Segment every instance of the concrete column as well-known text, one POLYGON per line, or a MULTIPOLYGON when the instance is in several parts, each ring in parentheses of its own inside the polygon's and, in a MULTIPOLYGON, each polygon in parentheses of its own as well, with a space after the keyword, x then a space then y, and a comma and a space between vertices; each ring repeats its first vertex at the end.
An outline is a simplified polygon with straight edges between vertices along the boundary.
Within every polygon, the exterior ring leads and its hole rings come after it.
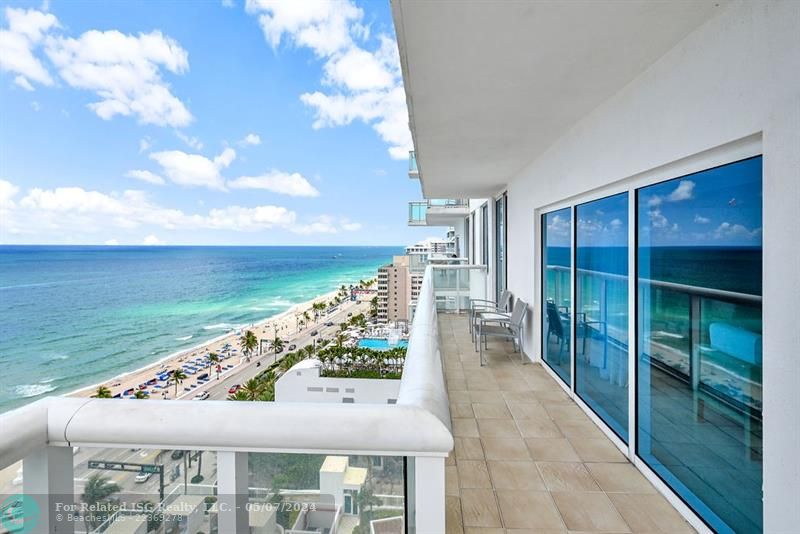
POLYGON ((239 452, 219 451, 217 456, 218 504, 218 526, 219 532, 230 533, 249 533, 249 516, 247 508, 248 498, 248 452, 239 452))
MULTIPOLYGON (((413 466, 414 466, 413 481, 414 499, 413 508, 415 512, 414 525, 416 534, 445 533, 445 457, 414 457, 413 466)), ((409 466, 413 463, 409 462, 409 466)))
POLYGON ((38 515, 26 508, 26 514, 36 516, 36 527, 31 531, 63 534, 74 534, 74 521, 67 518, 71 506, 75 503, 73 475, 73 449, 69 447, 59 447, 47 446, 30 453, 23 461, 23 490, 26 497, 34 500, 38 508, 38 515))

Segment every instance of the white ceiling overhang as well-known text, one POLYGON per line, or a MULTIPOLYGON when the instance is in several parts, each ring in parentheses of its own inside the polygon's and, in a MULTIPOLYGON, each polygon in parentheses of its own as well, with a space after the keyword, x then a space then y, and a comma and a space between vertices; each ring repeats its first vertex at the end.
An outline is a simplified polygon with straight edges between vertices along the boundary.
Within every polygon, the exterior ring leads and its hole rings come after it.
POLYGON ((625 0, 621 1, 457 1, 391 0, 398 40, 411 124, 424 195, 429 198, 486 197, 497 191, 578 121, 627 84, 692 31, 717 13, 722 0, 662 1, 625 0))

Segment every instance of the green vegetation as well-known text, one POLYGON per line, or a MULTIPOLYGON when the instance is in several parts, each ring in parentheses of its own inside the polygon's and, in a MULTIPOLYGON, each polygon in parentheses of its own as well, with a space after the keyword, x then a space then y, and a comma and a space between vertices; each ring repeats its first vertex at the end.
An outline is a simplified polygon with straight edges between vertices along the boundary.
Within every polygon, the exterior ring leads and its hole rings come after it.
POLYGON ((248 362, 249 361, 253 353, 258 347, 259 342, 257 337, 251 330, 247 330, 240 338, 240 347, 248 362))
POLYGON ((80 499, 90 507, 95 507, 99 504, 105 504, 97 512, 86 516, 87 530, 92 531, 94 530, 111 516, 119 505, 118 500, 110 498, 112 495, 119 492, 121 488, 109 478, 97 473, 89 475, 84 487, 84 491, 80 499))
POLYGON ((95 394, 91 397, 98 398, 112 398, 112 393, 110 389, 105 386, 99 386, 96 391, 95 394))
POLYGON ((169 373, 168 382, 174 383, 175 387, 175 393, 176 399, 178 394, 178 385, 183 382, 183 380, 187 378, 186 374, 180 368, 176 368, 169 373))

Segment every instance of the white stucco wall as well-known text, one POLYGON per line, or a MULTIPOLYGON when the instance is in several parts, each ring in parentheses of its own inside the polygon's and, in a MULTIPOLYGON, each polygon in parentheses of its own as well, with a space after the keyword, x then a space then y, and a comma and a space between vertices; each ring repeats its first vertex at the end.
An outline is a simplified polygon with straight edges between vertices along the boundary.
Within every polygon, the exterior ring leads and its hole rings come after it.
POLYGON ((763 180, 764 312, 764 512, 766 533, 795 532, 800 524, 800 384, 800 327, 800 240, 797 236, 800 210, 800 1, 734 3, 686 38, 611 99, 581 121, 508 183, 509 285, 514 294, 532 304, 524 349, 531 359, 539 359, 540 293, 534 281, 540 267, 538 214, 575 196, 621 187, 648 176, 670 177, 670 172, 690 168, 756 145, 764 156, 763 180))
POLYGON ((293 367, 277 380, 275 386, 275 402, 311 402, 342 403, 344 398, 352 398, 354 403, 365 404, 388 404, 389 400, 396 401, 401 380, 385 379, 337 378, 319 377, 319 367, 307 367, 301 368, 293 367))

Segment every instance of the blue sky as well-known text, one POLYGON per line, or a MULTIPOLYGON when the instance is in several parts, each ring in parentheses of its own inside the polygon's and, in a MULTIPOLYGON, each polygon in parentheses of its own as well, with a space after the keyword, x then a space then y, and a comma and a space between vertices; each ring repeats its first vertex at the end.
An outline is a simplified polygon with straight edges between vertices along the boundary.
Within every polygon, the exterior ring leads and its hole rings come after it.
POLYGON ((197 2, 54 2, 0 4, 0 243, 153 244, 405 244, 442 232, 406 226, 407 201, 420 198, 419 184, 407 178, 407 152, 411 145, 389 2, 354 3, 350 1, 288 2, 229 0, 197 2))
MULTIPOLYGON (((762 157, 756 157, 645 187, 639 190, 639 238, 642 246, 762 246, 762 157)), ((627 245, 627 196, 623 194, 601 199, 581 205, 578 211, 578 234, 579 246, 593 247, 622 246, 627 245)), ((546 214, 548 246, 566 247, 570 245, 571 220, 569 208, 546 214)))

